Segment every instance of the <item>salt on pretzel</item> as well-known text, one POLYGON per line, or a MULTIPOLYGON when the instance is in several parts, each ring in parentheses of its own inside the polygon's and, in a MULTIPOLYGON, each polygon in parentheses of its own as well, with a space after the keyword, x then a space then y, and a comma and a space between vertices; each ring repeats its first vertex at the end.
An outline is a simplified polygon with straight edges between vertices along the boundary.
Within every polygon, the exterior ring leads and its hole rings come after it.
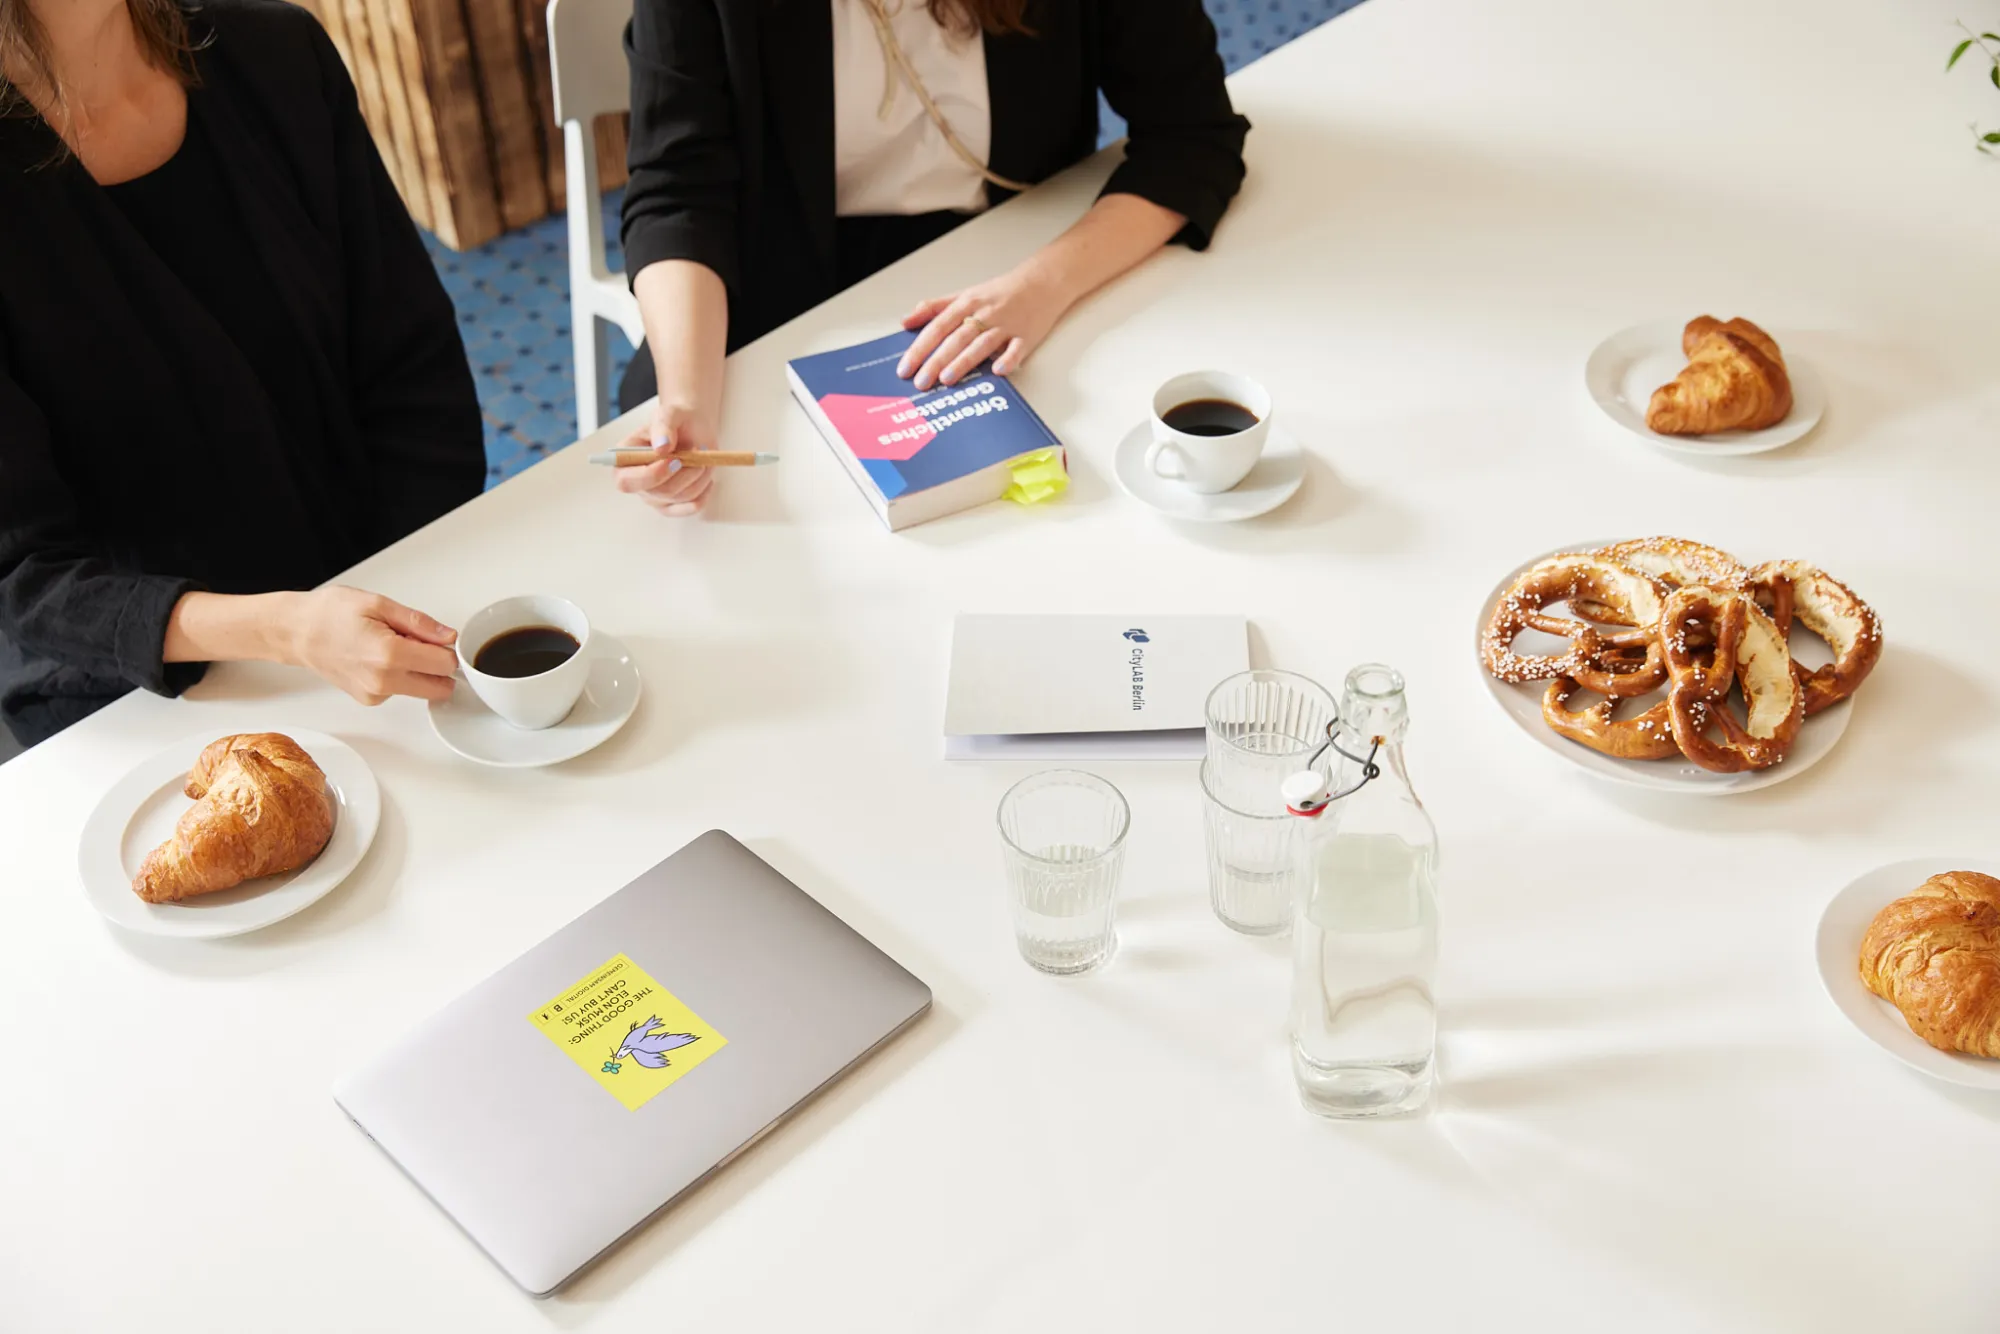
POLYGON ((1879 619, 1873 609, 1842 582, 1804 561, 1774 561, 1758 567, 1751 575, 1751 587, 1763 598, 1770 598, 1772 619, 1786 635, 1794 618, 1828 644, 1835 661, 1812 672, 1794 666, 1804 692, 1804 713, 1808 717, 1851 696, 1872 671, 1880 655, 1883 641, 1879 619))
POLYGON ((1665 660, 1655 632, 1666 589, 1657 580, 1629 566, 1588 553, 1563 553, 1540 561, 1521 574, 1499 600, 1481 638, 1481 656, 1488 671, 1499 680, 1514 684, 1568 677, 1597 692, 1619 697, 1646 693, 1665 681, 1665 660), (1581 598, 1607 606, 1637 630, 1607 635, 1579 620, 1548 614, 1549 605, 1581 598), (1569 648, 1559 655, 1522 655, 1513 650, 1514 641, 1528 628, 1570 640, 1569 648), (1630 658, 1640 655, 1636 668, 1630 658))
POLYGON ((1683 755, 1706 770, 1728 773, 1767 768, 1784 760, 1795 740, 1803 718, 1804 696, 1782 633, 1748 593, 1697 586, 1677 589, 1666 600, 1659 627, 1671 679, 1668 700, 1672 733, 1683 755), (1728 695, 1732 681, 1743 690, 1746 720, 1738 724, 1730 709, 1728 695), (1713 653, 1705 662, 1697 638, 1711 638, 1713 653), (1710 738, 1711 728, 1721 734, 1720 740, 1710 738))
MULTIPOLYGON (((1715 588, 1732 589, 1744 586, 1751 577, 1751 570, 1731 554, 1714 547, 1684 539, 1662 536, 1622 541, 1596 550, 1593 554, 1625 564, 1665 584, 1668 589, 1697 585, 1715 588)), ((1632 622, 1617 620, 1617 608, 1587 600, 1573 604, 1573 610, 1586 619, 1606 624, 1628 625, 1632 622)))
POLYGON ((1542 713, 1546 724, 1558 734, 1614 758, 1632 760, 1657 760, 1677 757, 1681 752, 1672 730, 1669 703, 1662 701, 1631 718, 1613 719, 1617 699, 1605 699, 1583 710, 1570 710, 1568 700, 1579 687, 1574 679, 1561 676, 1550 681, 1543 698, 1542 713))

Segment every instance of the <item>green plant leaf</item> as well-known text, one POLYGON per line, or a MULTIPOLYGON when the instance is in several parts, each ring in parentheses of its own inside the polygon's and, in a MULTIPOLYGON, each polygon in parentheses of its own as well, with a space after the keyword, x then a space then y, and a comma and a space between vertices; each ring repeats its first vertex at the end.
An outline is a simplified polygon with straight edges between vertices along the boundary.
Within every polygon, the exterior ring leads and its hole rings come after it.
POLYGON ((2000 63, 1996 63, 1990 71, 1991 79, 1996 88, 2000 88, 2000 63))
POLYGON ((1989 144, 2000 144, 2000 131, 1996 131, 1987 133, 1981 137, 1982 142, 1989 144))
POLYGON ((1986 40, 2000 42, 2000 34, 1987 33, 1980 34, 1982 40, 1986 40))
POLYGON ((1949 72, 1972 45, 1973 39, 1969 38, 1962 41, 1954 48, 1947 62, 1946 72, 1949 72))

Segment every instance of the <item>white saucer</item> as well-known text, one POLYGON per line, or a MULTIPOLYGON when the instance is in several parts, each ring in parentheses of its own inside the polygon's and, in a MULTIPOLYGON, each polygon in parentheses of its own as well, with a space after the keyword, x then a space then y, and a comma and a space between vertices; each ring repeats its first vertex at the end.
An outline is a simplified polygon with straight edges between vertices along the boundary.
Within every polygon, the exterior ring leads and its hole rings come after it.
MULTIPOLYGON (((1824 758, 1846 731, 1856 700, 1848 699, 1804 721, 1789 754, 1779 763, 1766 769, 1722 774, 1706 770, 1683 757, 1649 761, 1616 759, 1558 734, 1545 723, 1541 710, 1547 682, 1512 684, 1497 680, 1486 670, 1480 656, 1480 641, 1500 598, 1523 570, 1541 559, 1561 551, 1590 551, 1608 542, 1594 541, 1557 548, 1522 564, 1500 581, 1484 600, 1474 630, 1474 665, 1492 695, 1524 733, 1567 761, 1597 776, 1637 787, 1695 795, 1729 795, 1771 786, 1797 776, 1824 758)), ((1802 664, 1815 668, 1830 657, 1822 643, 1796 626, 1789 646, 1802 664)), ((1561 651, 1564 641, 1530 630, 1518 637, 1517 648, 1526 655, 1561 651)), ((1595 697, 1572 700, 1572 708, 1595 697)))
POLYGON ((215 735, 188 737, 138 765, 105 794, 86 822, 79 846, 79 870, 87 899, 110 923, 139 933, 190 939, 211 939, 237 935, 271 925, 312 905, 336 887, 363 860, 380 823, 380 791, 371 770, 358 753, 333 737, 314 731, 285 729, 323 770, 336 803, 335 826, 326 846, 314 860, 292 872, 261 878, 231 889, 172 904, 152 904, 140 899, 130 886, 147 854, 171 836, 181 815, 194 803, 182 792, 190 768, 215 735))
POLYGON ((1876 915, 1889 903, 1913 891, 1929 877, 1945 871, 1966 870, 2000 876, 2000 863, 1991 858, 1921 858, 1885 865, 1865 873, 1842 889, 1827 905, 1817 930, 1816 951, 1820 977, 1831 1000, 1865 1037, 1903 1063, 1933 1077, 1970 1088, 2000 1090, 2000 1061, 1938 1050, 1914 1034, 1897 1008, 1868 991, 1858 976, 1859 946, 1876 915))
POLYGON ((1730 431, 1701 436, 1670 436, 1653 431, 1645 424, 1646 411, 1655 389, 1673 380, 1688 363, 1681 346, 1684 323, 1662 321, 1631 327, 1610 336, 1592 352, 1585 366, 1585 383, 1592 398, 1612 420, 1658 448, 1679 453, 1714 456, 1752 454, 1780 448, 1802 438, 1818 424, 1826 407, 1826 388, 1816 373, 1786 347, 1785 339, 1774 334, 1784 354, 1794 398, 1792 410, 1783 421, 1761 431, 1730 431))
POLYGON ((516 728, 491 711, 462 677, 448 700, 429 704, 429 717, 434 730, 447 747, 464 758, 490 766, 508 768, 540 767, 567 761, 592 750, 617 733, 631 717, 639 701, 642 686, 636 664, 622 639, 593 629, 589 650, 593 660, 584 692, 568 717, 553 727, 536 731, 516 728))
POLYGON ((1270 512, 1286 502, 1297 492, 1305 476, 1306 454, 1295 438, 1274 423, 1264 452, 1249 474, 1230 491, 1211 495, 1194 492, 1181 484, 1157 477, 1145 465, 1145 454, 1151 439, 1151 423, 1139 423, 1122 439, 1114 456, 1114 472, 1122 488, 1135 499, 1172 518, 1200 522, 1228 522, 1251 518, 1270 512))

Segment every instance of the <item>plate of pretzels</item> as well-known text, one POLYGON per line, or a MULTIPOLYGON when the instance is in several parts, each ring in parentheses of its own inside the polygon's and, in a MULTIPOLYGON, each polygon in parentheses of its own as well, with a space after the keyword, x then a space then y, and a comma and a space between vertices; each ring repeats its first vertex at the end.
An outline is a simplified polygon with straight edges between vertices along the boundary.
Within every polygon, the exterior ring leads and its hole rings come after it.
POLYGON ((1753 566, 1718 548, 1680 538, 1655 537, 1562 549, 1520 567, 1497 586, 1482 608, 1477 650, 1491 692, 1523 730, 1564 757, 1601 776, 1650 788, 1708 795, 1746 791, 1780 782, 1824 758, 1846 729, 1852 699, 1878 662, 1883 642, 1879 617, 1851 588, 1807 561, 1777 560, 1753 566))
POLYGON ((140 763, 107 792, 86 822, 79 849, 79 869, 86 895, 102 916, 120 927, 147 934, 202 940, 236 935, 273 924, 315 903, 339 885, 365 856, 380 822, 380 792, 373 773, 359 754, 335 738, 315 731, 238 733, 217 738, 189 737, 140 763))
POLYGON ((2000 862, 1990 858, 1922 858, 1880 866, 1858 877, 1832 898, 1822 916, 1816 936, 1816 956, 1822 982, 1830 998, 1857 1030, 1889 1055, 1931 1076, 1967 1087, 2000 1090, 2000 862))
POLYGON ((1825 387, 1811 368, 1786 355, 1778 340, 1747 318, 1720 320, 1705 314, 1686 323, 1662 322, 1634 326, 1611 336, 1595 349, 1586 363, 1585 384, 1592 398, 1615 422, 1662 449, 1692 454, 1739 455, 1778 449, 1810 433, 1825 412, 1825 387))

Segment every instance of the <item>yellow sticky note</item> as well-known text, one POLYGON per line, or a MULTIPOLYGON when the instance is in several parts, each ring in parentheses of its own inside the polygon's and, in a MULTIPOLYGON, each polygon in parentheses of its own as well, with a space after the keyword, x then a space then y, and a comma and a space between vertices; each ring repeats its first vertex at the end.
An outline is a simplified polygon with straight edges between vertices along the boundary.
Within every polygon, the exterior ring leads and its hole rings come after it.
POLYGON ((1062 449, 1049 449, 1018 457, 1011 466, 1012 483, 1003 494, 1003 498, 1025 505, 1036 504, 1063 492, 1070 483, 1062 449))
POLYGON ((629 1109, 636 1110, 726 1045, 726 1039, 621 952, 529 1015, 527 1019, 581 1068, 629 1109))

